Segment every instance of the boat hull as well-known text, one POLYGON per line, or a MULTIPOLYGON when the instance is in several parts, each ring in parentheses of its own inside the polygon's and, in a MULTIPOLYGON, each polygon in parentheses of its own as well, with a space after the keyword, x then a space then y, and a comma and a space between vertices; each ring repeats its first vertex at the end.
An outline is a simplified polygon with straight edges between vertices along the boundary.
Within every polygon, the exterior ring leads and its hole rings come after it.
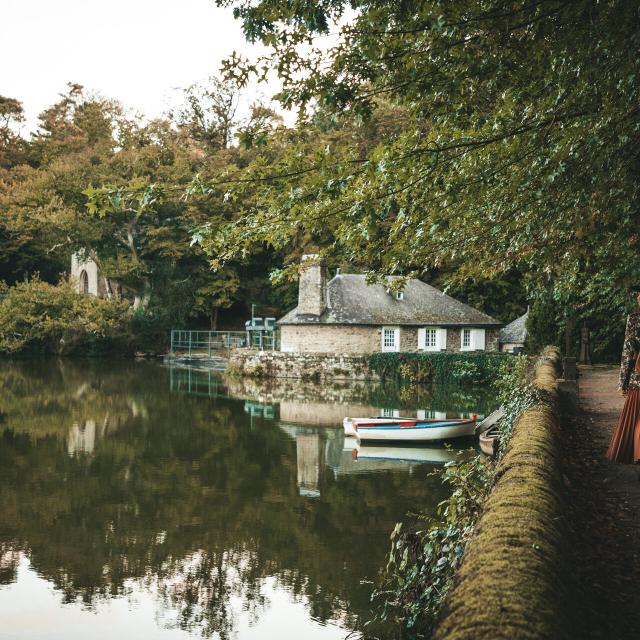
POLYGON ((417 423, 417 419, 403 419, 381 418, 368 418, 364 419, 360 418, 353 418, 346 417, 343 421, 343 425, 345 436, 350 437, 358 437, 358 427, 362 428, 363 426, 368 425, 380 427, 385 426, 396 426, 398 425, 413 426, 417 423))
POLYGON ((447 440, 473 436, 476 424, 475 420, 421 422, 417 421, 392 424, 371 424, 371 421, 362 421, 345 419, 344 424, 345 435, 355 437, 363 441, 425 442, 447 440))

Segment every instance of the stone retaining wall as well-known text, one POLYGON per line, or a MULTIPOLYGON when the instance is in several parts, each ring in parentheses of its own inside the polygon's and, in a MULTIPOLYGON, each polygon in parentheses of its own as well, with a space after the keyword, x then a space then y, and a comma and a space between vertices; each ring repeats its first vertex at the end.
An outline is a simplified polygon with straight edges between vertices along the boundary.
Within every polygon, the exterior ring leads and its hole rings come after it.
POLYGON ((275 351, 261 351, 246 349, 231 350, 228 367, 230 373, 244 376, 265 377, 299 378, 305 380, 353 379, 360 380, 377 380, 378 376, 369 369, 367 356, 341 355, 316 353, 312 354, 298 354, 275 351))
POLYGON ((556 388, 556 369, 559 365, 559 355, 554 351, 548 361, 538 368, 535 384, 541 391, 543 400, 522 414, 514 429, 508 449, 497 470, 496 482, 478 522, 474 536, 469 542, 455 584, 446 601, 434 636, 436 640, 546 640, 570 637, 570 618, 571 572, 567 564, 568 533, 565 524, 558 409, 559 400, 556 388))

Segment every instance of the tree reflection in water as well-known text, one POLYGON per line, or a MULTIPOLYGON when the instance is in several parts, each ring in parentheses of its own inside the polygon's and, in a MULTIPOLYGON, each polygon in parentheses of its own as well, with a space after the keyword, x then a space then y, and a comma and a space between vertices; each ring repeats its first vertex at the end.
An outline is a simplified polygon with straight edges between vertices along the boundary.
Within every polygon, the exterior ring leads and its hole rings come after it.
MULTIPOLYGON (((389 531, 407 511, 435 506, 445 492, 427 464, 368 466, 365 473, 354 474, 355 467, 333 417, 337 398, 310 392, 268 390, 215 380, 216 392, 193 395, 175 385, 175 373, 154 364, 98 361, 75 362, 61 361, 0 363, 1 411, 4 417, 0 425, 0 585, 15 583, 21 551, 29 557, 32 567, 61 593, 63 601, 93 607, 108 599, 141 588, 155 594, 159 621, 206 636, 231 637, 239 626, 238 615, 256 622, 271 605, 265 593, 266 578, 291 599, 305 604, 310 619, 335 622, 345 629, 359 631, 370 617, 370 585, 386 558, 389 531), (282 421, 282 404, 291 417, 313 404, 313 425, 282 421)), ((372 397, 344 386, 333 391, 343 397, 342 407, 370 405, 372 397)), ((464 402, 481 407, 484 399, 471 395, 464 402)))

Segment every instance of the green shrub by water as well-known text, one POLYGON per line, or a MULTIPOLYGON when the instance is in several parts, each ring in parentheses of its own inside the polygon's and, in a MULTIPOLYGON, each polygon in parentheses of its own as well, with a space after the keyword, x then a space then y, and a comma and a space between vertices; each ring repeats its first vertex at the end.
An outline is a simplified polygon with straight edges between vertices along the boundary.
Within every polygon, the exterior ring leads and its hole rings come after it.
POLYGON ((0 354, 22 355, 51 354, 68 354, 93 356, 106 355, 117 355, 131 351, 129 330, 130 324, 129 305, 125 302, 105 300, 76 293, 70 283, 64 282, 54 286, 35 278, 28 282, 21 282, 10 288, 0 282, 0 354))
POLYGON ((421 352, 417 353, 377 353, 370 355, 368 360, 369 368, 383 379, 412 383, 420 383, 433 382, 437 383, 492 384, 507 369, 515 365, 514 356, 510 354, 494 352, 451 353, 449 352, 421 352))
MULTIPOLYGON (((384 620, 390 620, 399 625, 415 637, 425 637, 431 633, 445 598, 453 584, 455 574, 494 480, 495 461, 483 461, 474 450, 459 453, 457 461, 446 464, 442 472, 442 480, 452 488, 452 494, 438 506, 436 517, 419 513, 411 524, 397 524, 391 536, 391 547, 381 584, 371 598, 380 604, 378 616, 384 620)), ((428 357, 414 360, 424 366, 433 359, 441 368, 447 365, 458 371, 472 371, 493 379, 493 386, 499 401, 505 407, 505 418, 500 422, 501 444, 499 455, 503 453, 510 438, 514 423, 523 412, 539 400, 539 394, 528 380, 529 357, 497 354, 470 355, 469 354, 415 354, 428 357)), ((396 356, 399 371, 406 371, 411 359, 401 357, 413 354, 378 354, 384 356, 396 356)), ((392 358, 383 358, 390 363, 389 371, 395 363, 392 358)))

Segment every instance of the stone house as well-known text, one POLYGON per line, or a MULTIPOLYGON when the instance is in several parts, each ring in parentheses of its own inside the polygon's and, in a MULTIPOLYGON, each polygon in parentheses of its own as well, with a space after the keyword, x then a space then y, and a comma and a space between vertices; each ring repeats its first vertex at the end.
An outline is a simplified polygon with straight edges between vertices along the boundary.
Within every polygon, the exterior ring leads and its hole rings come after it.
POLYGON ((322 353, 365 354, 377 352, 459 351, 497 351, 499 347, 499 333, 502 323, 482 312, 454 299, 435 288, 417 279, 410 279, 402 292, 393 292, 381 284, 367 285, 365 276, 357 274, 337 274, 328 282, 327 269, 315 255, 304 256, 299 286, 298 306, 279 320, 281 351, 293 353, 322 353))
POLYGON ((504 327, 500 332, 500 347, 502 352, 516 353, 523 352, 528 335, 526 324, 529 312, 527 312, 504 327))
POLYGON ((110 280, 103 276, 95 259, 89 255, 84 256, 79 253, 74 253, 71 258, 71 268, 70 275, 78 293, 82 294, 91 295, 101 298, 109 298, 114 296, 119 298, 123 296, 123 289, 119 283, 110 280))

